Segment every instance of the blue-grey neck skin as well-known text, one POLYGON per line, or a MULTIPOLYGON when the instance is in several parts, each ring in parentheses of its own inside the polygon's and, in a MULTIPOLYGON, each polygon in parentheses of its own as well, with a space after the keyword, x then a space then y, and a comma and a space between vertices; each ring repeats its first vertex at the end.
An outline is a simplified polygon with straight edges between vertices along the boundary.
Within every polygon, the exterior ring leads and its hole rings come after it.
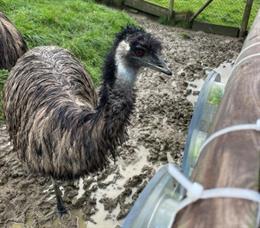
POLYGON ((115 60, 116 70, 115 74, 116 78, 116 85, 122 84, 123 85, 132 87, 134 84, 135 83, 138 72, 139 69, 135 66, 131 66, 131 65, 127 60, 127 55, 130 49, 130 44, 125 41, 121 41, 118 46, 115 53, 115 60))
POLYGON ((134 86, 137 76, 138 71, 132 68, 127 66, 124 62, 119 62, 117 66, 116 75, 116 85, 121 84, 131 86, 131 87, 134 86))

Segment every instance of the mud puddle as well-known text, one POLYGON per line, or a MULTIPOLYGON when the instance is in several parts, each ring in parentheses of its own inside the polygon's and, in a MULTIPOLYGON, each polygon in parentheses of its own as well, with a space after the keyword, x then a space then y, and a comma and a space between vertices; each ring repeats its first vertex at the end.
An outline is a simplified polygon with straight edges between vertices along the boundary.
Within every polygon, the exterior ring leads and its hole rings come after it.
POLYGON ((167 162, 167 153, 171 156, 177 164, 181 163, 183 151, 188 125, 192 115, 193 105, 206 76, 206 69, 214 69, 227 59, 235 59, 243 44, 236 39, 163 26, 140 15, 132 15, 148 31, 156 35, 163 45, 165 57, 170 67, 174 72, 174 76, 170 78, 146 69, 140 76, 136 85, 137 91, 137 98, 136 109, 132 117, 129 129, 129 140, 119 148, 120 158, 115 162, 111 161, 107 169, 100 173, 90 175, 75 182, 62 182, 63 197, 66 205, 71 212, 61 220, 54 211, 55 207, 55 200, 53 188, 48 178, 32 176, 21 164, 12 150, 4 124, 0 128, 0 227, 18 227, 25 223, 27 227, 80 227, 97 228, 118 227, 122 222, 140 193, 159 167, 167 162))

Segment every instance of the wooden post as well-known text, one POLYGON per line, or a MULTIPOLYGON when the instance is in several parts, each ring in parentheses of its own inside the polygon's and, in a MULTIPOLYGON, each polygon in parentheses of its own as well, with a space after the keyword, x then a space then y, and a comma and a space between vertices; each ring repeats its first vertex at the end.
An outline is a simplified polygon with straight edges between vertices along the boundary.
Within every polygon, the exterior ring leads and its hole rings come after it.
MULTIPOLYGON (((206 147, 202 152, 192 175, 193 180, 203 185, 207 189, 219 187, 233 187, 251 189, 256 191, 260 191, 260 133, 252 130, 229 133, 217 138, 206 147)), ((260 52, 260 45, 256 45, 243 52, 238 61, 243 60, 234 70, 228 82, 224 96, 212 127, 212 132, 233 125, 247 123, 255 123, 260 117, 260 56, 248 57, 260 52)), ((227 227, 256 227, 257 213, 258 209, 257 204, 250 201, 239 199, 227 199, 218 198, 201 200, 185 208, 177 215, 176 220, 172 227, 191 228, 204 228, 208 227, 212 228, 227 227)), ((260 41, 260 10, 253 26, 244 45, 244 48, 256 43, 260 41)))
POLYGON ((168 19, 170 20, 171 19, 173 15, 174 1, 175 0, 169 0, 169 14, 168 19))
POLYGON ((246 33, 248 25, 249 20, 252 7, 253 3, 253 0, 247 0, 243 16, 240 30, 239 37, 242 37, 246 35, 246 33))

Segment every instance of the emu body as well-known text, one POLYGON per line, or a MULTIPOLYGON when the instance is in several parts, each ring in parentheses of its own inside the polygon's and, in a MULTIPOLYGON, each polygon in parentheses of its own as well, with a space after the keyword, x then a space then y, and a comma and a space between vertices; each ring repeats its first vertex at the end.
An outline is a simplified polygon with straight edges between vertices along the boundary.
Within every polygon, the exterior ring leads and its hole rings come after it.
POLYGON ((17 61, 18 58, 24 54, 27 50, 27 46, 21 34, 20 33, 11 22, 4 14, 0 12, 0 69, 5 69, 9 70, 14 66, 17 61))
MULTIPOLYGON (((118 34, 110 51, 105 61, 103 72, 103 81, 99 96, 96 93, 89 74, 84 69, 77 59, 66 50, 58 47, 49 46, 34 48, 23 55, 12 70, 4 87, 4 107, 7 125, 11 139, 20 159, 26 163, 31 171, 43 175, 50 176, 54 179, 74 179, 87 174, 101 170, 107 165, 109 156, 116 157, 116 147, 126 139, 126 128, 129 124, 129 118, 133 111, 135 100, 135 92, 133 86, 140 68, 147 66, 168 74, 172 74, 160 57, 161 46, 159 42, 143 30, 132 27, 127 27, 118 34)), ((62 201, 55 186, 59 212, 65 211, 63 205, 60 205, 62 201)))
POLYGON ((127 125, 129 116, 132 110, 135 96, 133 91, 127 91, 127 88, 120 84, 114 88, 106 88, 104 92, 104 99, 110 98, 101 106, 97 106, 97 96, 92 81, 79 62, 70 54, 66 50, 55 47, 40 47, 29 51, 25 55, 18 63, 13 70, 6 84, 5 91, 5 113, 9 131, 14 144, 14 150, 17 151, 21 160, 26 161, 26 163, 33 172, 47 175, 59 179, 74 179, 85 174, 102 169, 106 165, 107 158, 110 154, 115 155, 115 146, 123 141, 125 134, 125 125, 127 125))

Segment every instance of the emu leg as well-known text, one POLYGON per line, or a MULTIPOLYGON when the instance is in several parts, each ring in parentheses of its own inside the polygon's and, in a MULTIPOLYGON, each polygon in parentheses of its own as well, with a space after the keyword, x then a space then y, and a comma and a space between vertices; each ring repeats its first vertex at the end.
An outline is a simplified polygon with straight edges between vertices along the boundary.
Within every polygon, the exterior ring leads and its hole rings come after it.
POLYGON ((54 187, 57 203, 57 210, 60 216, 64 216, 62 215, 67 214, 67 210, 65 206, 64 205, 63 199, 62 198, 62 194, 59 188, 59 186, 53 178, 52 179, 52 180, 54 187))

